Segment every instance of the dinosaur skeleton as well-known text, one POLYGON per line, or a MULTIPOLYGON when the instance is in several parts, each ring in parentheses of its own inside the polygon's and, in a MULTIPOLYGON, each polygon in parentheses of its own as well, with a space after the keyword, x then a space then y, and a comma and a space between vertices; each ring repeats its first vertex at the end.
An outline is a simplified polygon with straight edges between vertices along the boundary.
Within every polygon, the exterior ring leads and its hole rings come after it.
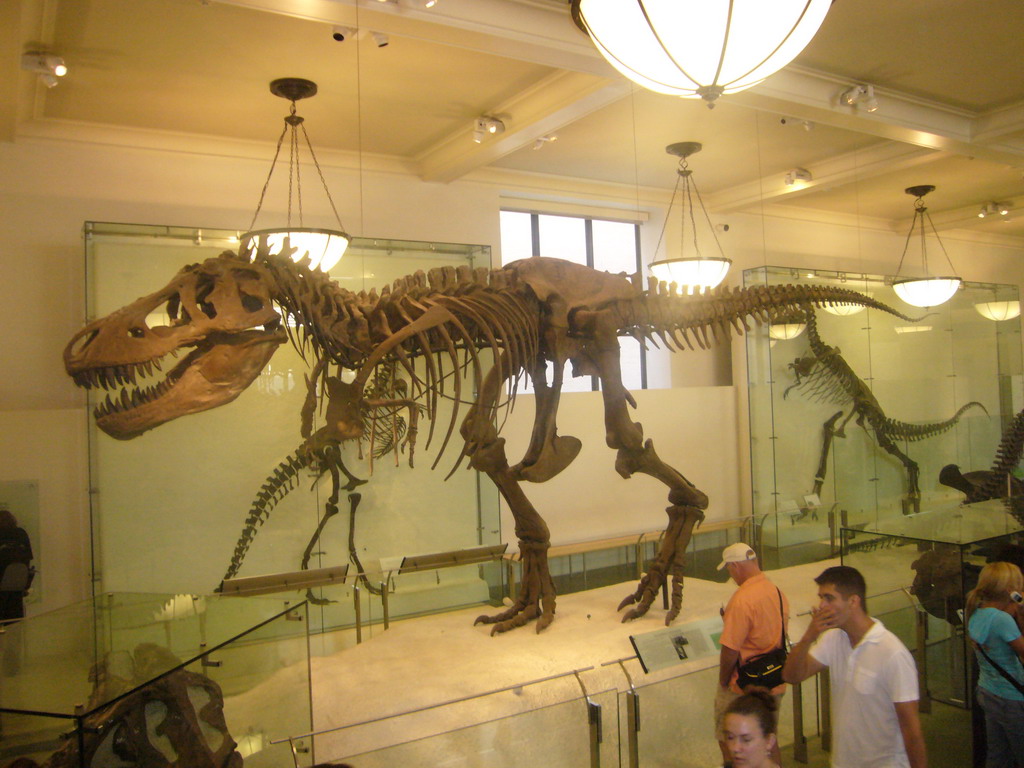
MULTIPOLYGON (((513 515, 524 569, 518 599, 506 612, 477 618, 499 633, 536 619, 537 632, 550 624, 555 613, 555 593, 547 562, 549 527, 523 491, 522 483, 550 481, 572 462, 582 446, 576 437, 558 435, 556 420, 565 362, 572 362, 573 374, 600 378, 607 445, 617 452, 615 469, 622 478, 645 473, 668 486, 668 525, 659 552, 635 590, 622 601, 623 621, 645 615, 660 588, 672 577, 672 602, 665 621, 670 624, 681 609, 683 559, 693 528, 703 519, 708 497, 660 457, 627 410, 637 404, 621 383, 618 336, 629 336, 677 350, 707 347, 749 329, 748 318, 761 323, 828 304, 856 304, 898 314, 879 302, 846 289, 815 286, 758 286, 683 297, 670 285, 651 279, 645 291, 640 277, 616 276, 557 259, 530 258, 494 270, 445 267, 399 279, 381 291, 352 293, 261 243, 254 252, 225 255, 182 269, 166 287, 86 326, 70 340, 64 355, 66 370, 79 386, 111 388, 124 383, 128 388, 95 409, 96 425, 116 439, 130 439, 172 419, 230 402, 252 382, 285 336, 318 363, 313 376, 326 403, 324 426, 313 434, 304 416, 304 456, 364 434, 365 389, 380 365, 396 365, 408 383, 409 393, 397 403, 429 420, 426 442, 430 446, 440 397, 455 402, 433 463, 436 467, 453 435, 461 404, 470 402, 458 432, 463 445, 448 476, 465 460, 494 482, 513 515), (519 462, 510 465, 499 429, 499 411, 510 408, 523 374, 534 380, 536 411, 529 447, 519 462), (184 347, 192 350, 157 384, 129 391, 138 377, 184 347), (149 327, 146 316, 166 304, 170 325, 149 327), (463 374, 471 379, 476 398, 463 391, 463 374), (546 363, 554 363, 550 381, 546 375, 546 363)), ((333 504, 342 486, 335 475, 333 504)), ((415 429, 406 435, 411 456, 415 429)))
MULTIPOLYGON (((137 645, 128 660, 129 669, 113 670, 110 655, 94 665, 90 675, 94 687, 77 738, 68 738, 62 747, 46 760, 41 768, 111 768, 116 765, 137 768, 242 768, 243 760, 228 729, 223 712, 223 696, 220 686, 208 677, 179 667, 181 662, 168 649, 149 643, 137 645)), ((21 757, 23 768, 40 768, 35 761, 21 757)))
POLYGON ((981 403, 974 401, 965 404, 950 418, 942 422, 923 424, 912 424, 888 418, 868 385, 858 377, 837 348, 825 344, 818 334, 815 314, 809 310, 801 320, 806 323, 810 348, 809 353, 789 364, 796 381, 783 391, 784 400, 792 389, 798 389, 808 399, 837 404, 850 410, 836 427, 843 410, 832 415, 823 425, 823 441, 812 493, 820 494, 826 475, 828 457, 833 437, 845 437, 845 427, 855 416, 857 425, 870 432, 879 446, 902 463, 907 474, 907 494, 904 503, 904 513, 920 511, 919 467, 899 446, 896 441, 917 442, 945 433, 955 426, 964 412, 973 407, 985 409, 981 403))
POLYGON ((1018 465, 1024 452, 1024 409, 1014 417, 1004 432, 990 469, 962 473, 956 464, 945 465, 940 471, 939 482, 945 485, 959 490, 965 494, 965 503, 974 503, 997 498, 1005 498, 1007 509, 1024 525, 1024 482, 1013 476, 1012 472, 1018 465))

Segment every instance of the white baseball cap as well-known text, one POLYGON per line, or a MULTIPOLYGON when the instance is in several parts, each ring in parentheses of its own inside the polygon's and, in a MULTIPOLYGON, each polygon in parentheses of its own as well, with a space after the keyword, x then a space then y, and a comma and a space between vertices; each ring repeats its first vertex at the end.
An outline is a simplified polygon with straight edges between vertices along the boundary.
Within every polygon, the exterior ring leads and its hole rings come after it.
POLYGON ((725 548, 722 553, 723 561, 717 566, 717 570, 722 570, 727 563, 745 562, 751 560, 756 560, 757 556, 753 549, 745 543, 737 542, 725 548))

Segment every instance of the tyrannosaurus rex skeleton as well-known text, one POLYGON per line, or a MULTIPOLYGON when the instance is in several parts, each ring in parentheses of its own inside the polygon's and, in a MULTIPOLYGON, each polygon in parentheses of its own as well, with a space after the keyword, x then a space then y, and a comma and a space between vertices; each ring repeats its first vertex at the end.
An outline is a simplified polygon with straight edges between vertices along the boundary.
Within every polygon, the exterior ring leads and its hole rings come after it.
POLYGON ((964 412, 973 407, 985 409, 981 403, 973 401, 964 405, 945 421, 925 424, 912 424, 889 418, 868 385, 856 374, 837 348, 824 343, 818 333, 814 312, 805 312, 805 319, 810 347, 809 353, 788 365, 797 380, 782 393, 785 399, 793 388, 801 388, 806 396, 827 402, 832 402, 850 410, 838 427, 834 426, 844 411, 833 414, 823 425, 823 442, 812 493, 819 494, 824 483, 829 451, 833 437, 844 437, 846 424, 855 417, 858 425, 871 433, 880 447, 901 462, 906 471, 908 488, 904 512, 920 512, 919 466, 899 447, 898 442, 916 442, 942 434, 955 426, 964 412))
POLYGON ((627 336, 664 345, 672 351, 706 347, 749 328, 748 319, 761 323, 828 304, 858 304, 898 314, 877 301, 843 288, 812 286, 761 286, 683 297, 669 284, 609 274, 558 259, 530 258, 494 270, 445 267, 399 279, 381 291, 352 293, 283 254, 271 254, 264 241, 255 252, 222 256, 181 270, 168 286, 86 326, 65 349, 65 369, 81 387, 129 385, 119 397, 109 398, 94 412, 98 426, 113 437, 127 440, 174 418, 228 403, 253 381, 287 333, 299 350, 321 361, 327 402, 325 427, 307 438, 326 445, 363 435, 364 390, 379 365, 395 364, 408 380, 408 401, 417 403, 429 424, 427 446, 433 437, 438 400, 448 396, 455 404, 434 463, 435 467, 454 433, 460 404, 471 397, 463 389, 461 372, 470 376, 476 393, 460 426, 462 448, 451 472, 465 459, 494 482, 513 515, 523 563, 523 582, 516 604, 498 615, 479 617, 500 633, 536 618, 538 632, 554 619, 555 593, 547 562, 549 527, 523 491, 522 483, 549 481, 571 463, 582 446, 577 438, 558 435, 556 419, 565 363, 572 362, 574 375, 595 375, 601 380, 607 445, 617 452, 615 469, 624 479, 641 472, 667 485, 669 524, 658 555, 637 587, 619 606, 636 605, 624 614, 624 621, 645 614, 661 586, 672 576, 672 604, 665 623, 677 617, 681 606, 683 558, 693 527, 703 519, 708 497, 660 457, 627 410, 637 405, 621 382, 618 337, 627 336), (534 428, 525 455, 514 465, 509 462, 496 418, 503 402, 512 403, 522 375, 532 377, 537 398, 534 428), (183 347, 192 349, 159 384, 129 391, 137 377, 183 347), (166 304, 171 324, 150 328, 146 316, 166 304), (348 381, 328 374, 331 365, 354 374, 348 381), (546 375, 546 363, 554 363, 550 382, 546 375))

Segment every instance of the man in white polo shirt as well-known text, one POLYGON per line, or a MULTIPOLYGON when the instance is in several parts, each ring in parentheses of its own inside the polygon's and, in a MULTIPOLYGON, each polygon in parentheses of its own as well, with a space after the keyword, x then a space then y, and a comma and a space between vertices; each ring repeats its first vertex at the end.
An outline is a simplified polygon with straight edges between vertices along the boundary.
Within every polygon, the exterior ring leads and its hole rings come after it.
POLYGON ((918 682, 914 660, 900 640, 866 612, 866 586, 862 575, 849 565, 827 568, 816 580, 820 602, 802 639, 792 647, 782 675, 788 683, 798 683, 828 667, 831 675, 834 744, 831 764, 833 768, 927 768, 927 758, 918 713, 918 682))

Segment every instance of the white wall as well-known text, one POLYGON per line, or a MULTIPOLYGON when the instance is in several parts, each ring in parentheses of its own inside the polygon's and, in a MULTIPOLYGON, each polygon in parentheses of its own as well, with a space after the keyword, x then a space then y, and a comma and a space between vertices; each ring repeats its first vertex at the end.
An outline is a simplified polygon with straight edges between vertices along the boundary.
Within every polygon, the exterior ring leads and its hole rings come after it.
MULTIPOLYGON (((84 265, 81 229, 84 220, 246 229, 268 166, 263 146, 230 158, 211 150, 175 151, 35 139, 0 146, 0 311, 4 337, 0 352, 0 479, 39 479, 48 593, 38 612, 87 595, 87 497, 84 397, 62 372, 61 348, 84 321, 84 265)), ((713 490, 712 511, 722 517, 749 503, 744 360, 740 341, 729 354, 687 353, 677 356, 676 380, 691 384, 730 384, 730 361, 734 386, 715 393, 698 388, 682 395, 643 393, 637 418, 654 434, 661 455, 705 490, 713 490)), ((352 168, 326 167, 327 180, 347 228, 355 235, 491 244, 497 252, 501 183, 487 183, 488 175, 447 185, 424 183, 396 168, 359 174, 352 168)), ((635 519, 641 528, 660 525, 666 498, 655 482, 640 477, 625 483, 611 470, 612 454, 604 448, 598 405, 587 394, 566 397, 562 414, 563 432, 584 437, 588 452, 565 475, 539 488, 527 488, 548 516, 557 540, 585 539, 633 529, 632 504, 644 509, 635 519)), ((731 224, 721 243, 735 263, 729 282, 738 284, 741 269, 767 264, 886 273, 893 271, 902 245, 902 233, 773 217, 737 215, 718 218, 731 224)), ((1021 283, 1021 249, 967 241, 951 233, 943 238, 957 268, 969 280, 1021 283)), ((508 428, 512 444, 528 429, 531 409, 525 401, 508 428)), ((649 204, 648 232, 660 230, 662 214, 657 204, 649 204)), ((542 183, 523 178, 515 193, 532 183, 543 193, 542 183)), ((635 202, 635 191, 623 191, 623 204, 635 202)))

